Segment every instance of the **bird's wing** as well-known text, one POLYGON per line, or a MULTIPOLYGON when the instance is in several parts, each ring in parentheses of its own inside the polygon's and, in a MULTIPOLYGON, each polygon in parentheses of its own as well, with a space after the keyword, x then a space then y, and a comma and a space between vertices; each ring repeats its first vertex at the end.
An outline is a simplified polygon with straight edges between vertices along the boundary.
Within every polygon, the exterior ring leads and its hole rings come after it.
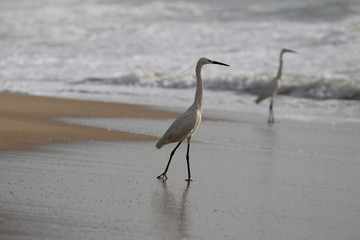
POLYGON ((174 142, 182 141, 192 134, 196 128, 199 124, 200 123, 201 115, 197 113, 196 109, 194 109, 190 107, 190 108, 176 119, 171 125, 156 145, 157 148, 161 148, 163 145, 174 142))
POLYGON ((273 79, 272 81, 267 84, 262 92, 255 101, 258 104, 265 99, 269 97, 274 95, 276 92, 278 87, 277 80, 278 79, 273 79))

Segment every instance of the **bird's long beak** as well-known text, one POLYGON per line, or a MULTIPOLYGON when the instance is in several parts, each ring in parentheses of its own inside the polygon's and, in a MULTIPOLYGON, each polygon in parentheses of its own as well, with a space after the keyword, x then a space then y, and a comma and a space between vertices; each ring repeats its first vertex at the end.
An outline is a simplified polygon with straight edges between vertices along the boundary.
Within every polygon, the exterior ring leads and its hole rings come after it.
POLYGON ((288 49, 288 52, 297 53, 296 51, 288 49))
POLYGON ((226 66, 230 66, 230 65, 223 63, 215 61, 212 61, 212 64, 216 64, 226 66))

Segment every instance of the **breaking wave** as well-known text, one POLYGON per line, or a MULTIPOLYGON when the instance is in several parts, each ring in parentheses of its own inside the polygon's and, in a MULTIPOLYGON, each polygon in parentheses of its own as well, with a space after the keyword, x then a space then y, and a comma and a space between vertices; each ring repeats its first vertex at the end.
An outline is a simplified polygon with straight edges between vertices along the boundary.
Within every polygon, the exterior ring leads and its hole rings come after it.
MULTIPOLYGON (((285 75, 283 81, 279 94, 297 97, 316 99, 337 99, 360 100, 360 80, 352 80, 336 78, 317 77, 285 75)), ((183 76, 173 76, 157 72, 143 71, 138 71, 118 77, 110 78, 87 78, 81 81, 75 82, 72 84, 87 86, 85 85, 115 86, 131 86, 161 88, 180 89, 194 88, 196 84, 195 77, 183 76)), ((204 81, 204 87, 209 90, 216 91, 230 91, 240 93, 259 94, 272 77, 265 74, 249 74, 238 76, 225 76, 224 78, 214 77, 207 77, 204 81)))

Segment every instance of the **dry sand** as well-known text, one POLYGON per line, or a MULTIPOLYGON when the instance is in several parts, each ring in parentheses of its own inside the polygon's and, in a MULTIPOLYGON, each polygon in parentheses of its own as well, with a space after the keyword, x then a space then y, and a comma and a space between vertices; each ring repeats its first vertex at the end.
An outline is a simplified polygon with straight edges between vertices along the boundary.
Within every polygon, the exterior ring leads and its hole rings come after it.
MULTIPOLYGON (((281 119, 271 128, 266 123, 266 116, 242 113, 208 112, 209 117, 231 119, 232 121, 203 121, 193 139, 190 155, 193 181, 189 187, 184 180, 187 176, 185 159, 186 145, 180 146, 171 164, 166 182, 155 179, 163 170, 174 145, 168 145, 159 151, 155 147, 155 141, 73 141, 44 145, 40 148, 47 151, 0 151, 0 239, 250 239, 277 240, 281 239, 356 240, 360 235, 360 148, 360 123, 302 122, 281 119)), ((101 103, 94 103, 82 105, 82 101, 78 101, 18 96, 10 96, 14 101, 24 102, 33 101, 40 105, 56 102, 58 109, 41 110, 37 107, 17 113, 39 118, 49 124, 61 124, 46 119, 50 116, 62 118, 61 126, 79 128, 70 124, 80 124, 108 129, 114 134, 118 131, 133 132, 135 136, 160 136, 172 121, 165 119, 150 119, 154 112, 145 109, 139 117, 137 109, 144 109, 136 106, 101 103), (86 105, 89 113, 82 115, 78 113, 86 105), (130 109, 131 113, 118 109, 130 109), (92 112, 105 111, 96 115, 92 112), (99 115, 106 118, 92 118, 99 115)), ((90 139, 79 132, 75 139, 90 139)), ((40 143, 48 143, 46 136, 40 143)), ((169 113, 168 118, 176 117, 169 113)), ((108 132, 91 128, 95 131, 108 132)))
POLYGON ((61 142, 71 140, 154 140, 154 137, 121 132, 108 131, 101 129, 71 125, 56 121, 54 121, 55 118, 66 117, 76 118, 83 117, 91 118, 108 117, 152 118, 158 119, 173 118, 176 114, 163 111, 150 109, 130 104, 110 103, 55 98, 31 96, 11 94, 0 94, 0 130, 1 134, 0 145, 0 150, 12 150, 17 149, 24 150, 28 150, 37 146, 33 144, 43 144, 51 142, 61 142))

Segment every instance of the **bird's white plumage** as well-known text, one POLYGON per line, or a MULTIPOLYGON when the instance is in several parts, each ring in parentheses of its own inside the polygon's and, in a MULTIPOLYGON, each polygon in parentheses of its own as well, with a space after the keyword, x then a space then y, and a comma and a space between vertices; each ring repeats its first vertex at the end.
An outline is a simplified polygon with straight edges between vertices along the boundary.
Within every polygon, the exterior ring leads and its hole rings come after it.
POLYGON ((264 89, 255 101, 257 104, 261 102, 263 100, 269 97, 274 97, 281 86, 282 69, 283 65, 283 60, 282 58, 284 53, 290 52, 295 53, 297 53, 295 51, 288 49, 282 49, 280 53, 279 64, 278 72, 275 78, 268 83, 264 88, 264 89))
POLYGON ((189 109, 177 118, 170 126, 165 133, 160 139, 157 143, 156 146, 158 149, 167 144, 170 143, 183 141, 192 135, 201 122, 201 111, 192 105, 189 109))
POLYGON ((297 53, 295 51, 288 49, 282 49, 280 53, 279 64, 278 72, 275 78, 268 83, 260 94, 255 101, 257 105, 265 99, 270 97, 271 99, 269 110, 269 117, 268 122, 270 123, 274 123, 273 106, 274 97, 275 97, 278 91, 281 86, 281 78, 282 74, 283 60, 282 58, 284 53, 289 52, 297 53))
POLYGON ((266 85, 263 91, 258 97, 255 102, 258 104, 265 99, 269 97, 273 97, 277 92, 278 90, 281 86, 281 81, 277 78, 275 78, 266 85))
POLYGON ((165 133, 160 139, 155 146, 159 149, 166 144, 176 142, 181 142, 188 138, 188 143, 191 139, 191 136, 199 125, 201 121, 202 110, 203 92, 203 85, 201 75, 201 70, 203 65, 210 64, 218 64, 227 65, 217 62, 213 61, 203 57, 204 58, 200 58, 196 66, 196 78, 197 82, 196 91, 194 102, 189 108, 172 123, 165 133))

